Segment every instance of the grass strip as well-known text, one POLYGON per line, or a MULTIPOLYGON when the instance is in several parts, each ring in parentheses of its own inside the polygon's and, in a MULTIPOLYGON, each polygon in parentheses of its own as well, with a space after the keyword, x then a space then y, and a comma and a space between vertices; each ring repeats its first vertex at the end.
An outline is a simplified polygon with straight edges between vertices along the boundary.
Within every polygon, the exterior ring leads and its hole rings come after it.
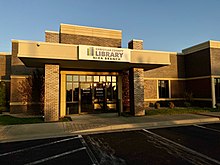
POLYGON ((210 112, 216 112, 216 109, 208 108, 176 108, 172 109, 166 108, 161 108, 159 109, 150 109, 145 111, 145 114, 148 115, 167 115, 180 114, 195 113, 210 112))
POLYGON ((8 125, 23 124, 30 124, 39 123, 43 123, 44 121, 43 117, 37 117, 25 118, 21 118, 15 117, 8 115, 1 115, 0 118, 0 125, 8 125))

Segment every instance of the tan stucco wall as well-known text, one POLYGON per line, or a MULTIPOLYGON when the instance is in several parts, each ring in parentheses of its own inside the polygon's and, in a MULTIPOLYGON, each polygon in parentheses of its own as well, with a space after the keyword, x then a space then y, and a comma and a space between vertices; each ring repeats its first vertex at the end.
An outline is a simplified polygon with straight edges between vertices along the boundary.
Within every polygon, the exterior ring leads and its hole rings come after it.
MULTIPOLYGON (((131 63, 141 63, 145 64, 143 63, 152 64, 164 64, 169 65, 170 63, 170 54, 172 53, 168 52, 153 51, 147 50, 132 50, 131 53, 131 63)), ((173 53, 176 54, 178 53, 173 53)))
POLYGON ((23 41, 13 40, 14 43, 18 42, 18 57, 37 58, 57 59, 66 60, 77 60, 77 46, 75 45, 64 44, 54 43, 41 42, 27 41, 23 41))
POLYGON ((122 37, 122 31, 120 30, 116 30, 100 28, 91 27, 81 26, 65 24, 60 24, 60 33, 63 33, 77 35, 89 36, 96 37, 110 38, 115 39, 121 39, 122 37))

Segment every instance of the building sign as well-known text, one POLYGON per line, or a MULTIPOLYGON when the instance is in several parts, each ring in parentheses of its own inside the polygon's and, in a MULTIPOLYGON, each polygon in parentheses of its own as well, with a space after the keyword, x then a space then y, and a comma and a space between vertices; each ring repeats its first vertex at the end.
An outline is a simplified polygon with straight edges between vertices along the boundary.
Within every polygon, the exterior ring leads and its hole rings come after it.
POLYGON ((79 60, 89 60, 104 61, 121 62, 130 62, 130 51, 129 49, 115 48, 109 47, 105 47, 91 46, 79 45, 79 60))

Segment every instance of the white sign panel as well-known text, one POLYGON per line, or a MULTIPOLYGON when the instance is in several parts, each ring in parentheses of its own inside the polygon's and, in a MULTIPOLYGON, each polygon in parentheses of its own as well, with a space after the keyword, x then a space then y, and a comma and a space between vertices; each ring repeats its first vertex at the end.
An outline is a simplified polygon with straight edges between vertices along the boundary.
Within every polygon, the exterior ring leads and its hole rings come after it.
POLYGON ((130 50, 128 49, 117 48, 107 47, 91 46, 79 45, 79 60, 87 60, 104 61, 121 62, 130 62, 130 50))

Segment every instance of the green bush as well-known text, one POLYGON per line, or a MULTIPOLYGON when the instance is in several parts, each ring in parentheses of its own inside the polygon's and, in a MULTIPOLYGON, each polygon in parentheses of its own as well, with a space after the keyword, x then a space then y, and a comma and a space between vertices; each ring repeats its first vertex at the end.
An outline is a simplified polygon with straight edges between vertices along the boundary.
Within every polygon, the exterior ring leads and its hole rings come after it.
POLYGON ((191 103, 186 101, 185 103, 184 101, 184 106, 187 107, 191 107, 191 103))

